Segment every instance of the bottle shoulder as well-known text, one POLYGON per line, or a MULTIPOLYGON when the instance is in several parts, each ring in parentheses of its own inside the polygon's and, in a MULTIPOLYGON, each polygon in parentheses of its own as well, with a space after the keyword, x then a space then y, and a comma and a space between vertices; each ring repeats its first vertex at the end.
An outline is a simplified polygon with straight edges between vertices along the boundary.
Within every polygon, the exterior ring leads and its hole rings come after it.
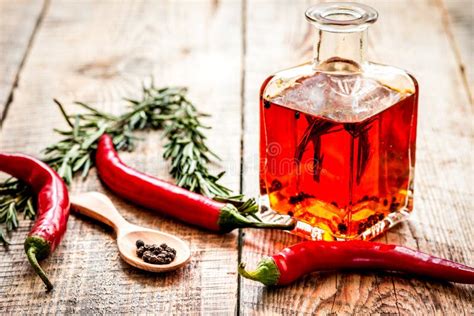
POLYGON ((276 104, 292 108, 296 110, 337 120, 362 120, 393 105, 406 97, 416 93, 418 89, 416 80, 404 70, 391 66, 373 63, 366 63, 361 67, 361 71, 348 73, 326 72, 315 69, 311 63, 301 65, 280 71, 266 79, 261 89, 261 97, 276 104))
MULTIPOLYGON (((407 95, 415 93, 418 89, 418 84, 415 78, 403 69, 392 66, 369 62, 362 66, 362 71, 353 75, 374 80, 391 89, 407 95)), ((317 75, 319 71, 315 70, 311 61, 303 64, 276 72, 265 80, 261 89, 261 95, 265 98, 270 99, 283 93, 284 91, 297 85, 304 79, 317 75)), ((335 74, 334 77, 341 75, 347 78, 350 75, 344 74, 335 74)))

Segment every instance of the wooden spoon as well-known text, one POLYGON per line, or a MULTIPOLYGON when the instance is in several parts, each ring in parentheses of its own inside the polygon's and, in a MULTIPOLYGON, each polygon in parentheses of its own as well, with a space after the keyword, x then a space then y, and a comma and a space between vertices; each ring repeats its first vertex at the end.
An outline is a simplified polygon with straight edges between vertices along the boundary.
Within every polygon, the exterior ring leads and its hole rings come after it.
POLYGON ((108 197, 98 192, 88 192, 80 194, 71 197, 71 206, 77 212, 92 218, 108 225, 114 229, 117 235, 117 243, 120 255, 124 261, 137 268, 152 272, 164 272, 174 270, 184 265, 190 258, 191 253, 189 247, 184 241, 177 237, 169 234, 135 225, 130 223, 123 218, 108 197), (160 244, 165 243, 176 250, 176 257, 171 263, 158 265, 147 263, 137 256, 136 251, 136 242, 139 238, 147 244, 160 244))

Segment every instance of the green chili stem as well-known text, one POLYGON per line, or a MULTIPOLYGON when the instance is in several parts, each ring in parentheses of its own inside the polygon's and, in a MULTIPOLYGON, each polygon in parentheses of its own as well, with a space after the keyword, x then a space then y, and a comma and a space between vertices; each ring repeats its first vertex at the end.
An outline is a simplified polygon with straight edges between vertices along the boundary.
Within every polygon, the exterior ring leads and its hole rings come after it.
POLYGON ((257 228, 272 229, 291 230, 295 228, 296 224, 296 222, 294 221, 289 222, 291 223, 285 224, 270 223, 258 222, 249 222, 246 227, 251 228, 257 228))
POLYGON ((278 284, 278 281, 280 277, 280 272, 275 262, 272 258, 268 257, 264 257, 260 262, 255 270, 249 271, 245 269, 245 263, 241 262, 238 267, 238 271, 240 275, 251 280, 258 281, 266 285, 274 285, 278 284))
POLYGON ((50 291, 53 287, 52 283, 49 280, 46 274, 39 264, 36 257, 36 250, 38 250, 34 247, 30 247, 27 251, 27 256, 29 261, 31 265, 35 271, 39 276, 47 287, 47 291, 50 291))
POLYGON ((218 223, 222 230, 222 232, 228 232, 236 228, 256 228, 271 229, 292 230, 296 225, 296 221, 292 220, 291 222, 286 224, 268 223, 263 222, 259 221, 253 221, 248 218, 239 212, 239 211, 233 204, 227 204, 222 208, 218 223))

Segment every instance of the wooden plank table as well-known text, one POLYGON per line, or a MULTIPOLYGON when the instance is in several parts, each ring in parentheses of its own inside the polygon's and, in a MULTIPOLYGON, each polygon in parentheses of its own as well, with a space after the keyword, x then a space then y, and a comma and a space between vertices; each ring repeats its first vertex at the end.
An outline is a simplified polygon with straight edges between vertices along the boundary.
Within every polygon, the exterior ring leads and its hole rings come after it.
MULTIPOLYGON (((20 151, 34 155, 57 138, 51 127, 64 127, 65 123, 52 101, 54 96, 66 104, 79 100, 118 114, 124 107, 123 97, 138 97, 142 80, 152 74, 159 86, 180 85, 190 87, 190 96, 201 111, 213 114, 205 122, 213 128, 207 132, 210 146, 224 159, 213 170, 227 170, 223 183, 250 196, 257 195, 258 129, 258 88, 268 74, 311 58, 313 31, 303 17, 304 10, 315 1, 256 1, 240 0, 188 1, 0 0, 0 112, 3 116, 0 135, 0 151, 20 151)), ((75 181, 72 192, 96 190, 108 193, 127 219, 141 225, 158 228, 184 238, 190 245, 194 257, 186 267, 174 273, 158 275, 137 271, 119 259, 111 230, 85 218, 71 215, 66 236, 56 253, 43 263, 56 287, 53 292, 45 294, 43 284, 33 273, 23 252, 23 240, 32 223, 22 220, 7 249, 0 248, 0 313, 17 314, 83 313, 236 314, 423 314, 474 315, 473 286, 446 284, 375 273, 315 273, 285 288, 265 288, 258 283, 241 279, 235 271, 239 260, 254 265, 260 256, 269 254, 299 240, 287 233, 245 230, 224 235, 215 235, 135 207, 110 194, 92 172, 86 181, 75 181)), ((384 242, 398 243, 474 266, 473 171, 473 53, 472 0, 411 0, 362 1, 377 8, 381 18, 370 30, 369 53, 372 59, 407 69, 417 77, 421 86, 417 151, 415 210, 411 219, 378 239, 384 242)), ((124 161, 139 169, 169 180, 168 166, 162 159, 162 143, 159 133, 149 133, 135 152, 123 154, 124 161)))

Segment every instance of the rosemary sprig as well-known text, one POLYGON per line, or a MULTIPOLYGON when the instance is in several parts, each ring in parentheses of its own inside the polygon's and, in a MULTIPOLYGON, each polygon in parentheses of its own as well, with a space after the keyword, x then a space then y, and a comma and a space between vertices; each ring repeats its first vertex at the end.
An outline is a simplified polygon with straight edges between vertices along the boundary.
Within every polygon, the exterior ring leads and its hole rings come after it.
MULTIPOLYGON (((33 205, 32 194, 29 189, 29 187, 18 181, 11 178, 0 184, 0 223, 4 223, 5 228, 7 233, 12 230, 16 229, 18 226, 18 212, 23 212, 25 218, 33 219, 35 215, 35 211, 33 205)), ((8 244, 7 238, 2 228, 0 226, 0 243, 8 244)))
MULTIPOLYGON (((199 113, 186 96, 186 89, 177 87, 167 88, 157 88, 152 84, 143 87, 143 96, 140 100, 126 99, 128 106, 126 112, 118 116, 100 111, 84 103, 76 102, 76 105, 82 108, 83 112, 70 115, 59 101, 55 100, 68 125, 68 129, 62 130, 54 129, 63 137, 60 141, 45 148, 43 161, 52 167, 69 185, 75 175, 80 174, 85 179, 94 163, 93 157, 99 137, 105 133, 110 134, 117 149, 131 151, 135 148, 137 137, 132 133, 141 130, 163 130, 166 140, 163 157, 171 162, 170 173, 176 181, 177 185, 209 197, 232 203, 249 215, 254 216, 257 209, 254 199, 242 201, 243 196, 230 196, 232 191, 218 182, 224 172, 214 176, 208 169, 208 164, 212 158, 219 159, 205 144, 206 137, 201 130, 208 128, 199 121, 205 114, 199 113)), ((11 179, 0 184, 0 223, 4 223, 7 232, 18 227, 17 212, 24 212, 26 217, 33 218, 35 214, 31 191, 19 181, 11 179)), ((0 228, 0 241, 6 242, 6 238, 0 228)))

